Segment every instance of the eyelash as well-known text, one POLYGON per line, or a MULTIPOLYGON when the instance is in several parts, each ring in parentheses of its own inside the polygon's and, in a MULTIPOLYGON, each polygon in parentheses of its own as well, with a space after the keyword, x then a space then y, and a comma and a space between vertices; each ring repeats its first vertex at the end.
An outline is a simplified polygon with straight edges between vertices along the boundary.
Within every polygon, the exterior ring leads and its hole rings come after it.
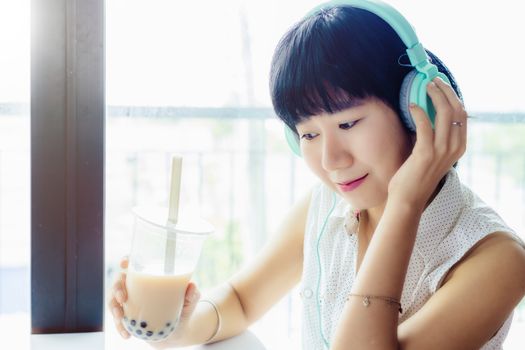
MULTIPOLYGON (((339 124, 339 128, 343 130, 348 130, 350 129, 357 124, 359 120, 355 120, 357 121, 347 122, 339 124)), ((308 133, 301 135, 301 139, 311 140, 316 136, 310 136, 313 134, 308 133)))
POLYGON ((355 120, 357 121, 348 122, 339 124, 339 128, 343 130, 347 130, 352 128, 360 120, 355 120), (346 127, 343 127, 344 126, 346 127))

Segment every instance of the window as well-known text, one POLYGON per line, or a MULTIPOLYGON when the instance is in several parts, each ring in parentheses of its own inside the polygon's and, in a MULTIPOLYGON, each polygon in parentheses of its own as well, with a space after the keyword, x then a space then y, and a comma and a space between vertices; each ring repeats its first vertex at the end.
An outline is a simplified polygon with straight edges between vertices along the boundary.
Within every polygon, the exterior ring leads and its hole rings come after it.
MULTIPOLYGON (((254 2, 230 1, 226 7, 223 3, 185 3, 166 1, 153 2, 113 0, 107 2, 106 25, 107 115, 106 132, 106 239, 107 293, 111 286, 120 258, 128 252, 132 231, 132 207, 136 205, 168 205, 170 160, 172 154, 182 154, 183 162, 181 209, 196 212, 215 226, 216 231, 205 244, 199 265, 193 277, 201 290, 214 286, 233 274, 259 250, 272 233, 294 198, 315 181, 303 164, 289 152, 283 138, 283 128, 274 115, 268 100, 267 79, 272 48, 280 34, 288 24, 286 18, 282 18, 281 30, 265 35, 266 24, 254 15, 263 11, 270 19, 274 8, 254 2)), ((291 296, 281 304, 271 321, 282 323, 283 337, 287 335, 295 305, 291 296)))
MULTIPOLYGON (((210 2, 195 4, 159 0, 154 2, 114 0, 107 2, 107 100, 108 108, 106 142, 106 242, 107 282, 112 281, 119 259, 126 254, 131 240, 131 206, 146 204, 167 205, 171 154, 182 154, 184 159, 181 207, 196 211, 215 225, 217 231, 207 242, 194 278, 201 289, 213 286, 232 274, 261 248, 292 201, 315 181, 300 159, 293 158, 283 141, 282 128, 272 113, 267 81, 271 56, 279 38, 293 22, 301 18, 316 2, 311 1, 289 4, 280 2, 230 1, 227 5, 210 2)), ((525 165, 520 146, 525 131, 523 114, 510 112, 525 109, 518 92, 519 86, 504 96, 487 98, 485 89, 480 89, 480 70, 487 65, 488 77, 501 84, 518 84, 516 80, 502 82, 516 72, 501 74, 489 65, 497 59, 495 50, 487 50, 485 38, 499 38, 510 47, 519 21, 507 21, 497 29, 483 25, 494 8, 479 4, 467 27, 463 23, 471 8, 449 1, 435 10, 437 18, 445 18, 455 26, 435 30, 436 22, 430 20, 423 4, 400 0, 392 1, 414 25, 424 45, 443 58, 460 83, 468 109, 479 118, 470 123, 469 149, 458 169, 463 180, 500 212, 516 231, 525 233, 522 215, 525 205, 523 188, 525 165), (476 62, 465 50, 466 45, 478 52, 476 62), (508 144, 503 146, 500 141, 504 134, 508 144)), ((296 337, 299 331, 300 304, 296 292, 292 294, 266 317, 267 328, 264 319, 258 326, 261 333, 282 329, 282 337, 296 337)), ((517 66, 525 54, 517 48, 511 58, 517 66)), ((524 309, 520 305, 515 329, 519 329, 524 309)))
POLYGON ((0 46, 2 50, 0 57, 0 74, 2 78, 0 84, 0 328, 5 330, 5 326, 16 324, 26 329, 28 324, 29 302, 30 222, 29 159, 30 161, 29 138, 29 34, 30 25, 29 0, 23 1, 1 1, 0 6, 0 13, 10 15, 2 17, 0 24, 0 46))

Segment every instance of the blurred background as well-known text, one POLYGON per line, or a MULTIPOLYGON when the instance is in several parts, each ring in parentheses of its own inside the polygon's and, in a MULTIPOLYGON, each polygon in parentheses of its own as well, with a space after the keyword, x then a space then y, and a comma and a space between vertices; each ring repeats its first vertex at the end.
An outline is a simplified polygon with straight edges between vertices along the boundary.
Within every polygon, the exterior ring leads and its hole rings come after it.
MULTIPOLYGON (((136 205, 168 205, 170 162, 172 154, 182 154, 184 159, 180 210, 196 212, 216 226, 215 234, 206 242, 194 279, 203 290, 222 282, 249 261, 272 235, 291 204, 316 182, 301 160, 292 156, 285 144, 282 127, 273 113, 268 91, 268 74, 273 50, 283 33, 318 1, 243 0, 184 2, 168 0, 106 0, 106 99, 107 103, 105 179, 105 228, 106 288, 111 287, 120 258, 128 252, 132 230, 131 208, 136 205)), ((422 43, 441 58, 454 74, 463 93, 468 113, 477 117, 469 123, 468 149, 458 168, 461 179, 485 201, 496 209, 509 225, 525 237, 525 106, 524 71, 516 70, 525 60, 525 46, 516 45, 525 29, 519 10, 519 1, 501 0, 496 7, 492 2, 467 3, 444 0, 430 14, 428 1, 391 0, 391 4, 398 8, 414 26, 422 43)), ((30 15, 29 0, 1 0, 0 8, 0 327, 29 313, 30 212, 30 160, 29 81, 30 15)), ((298 339, 300 328, 300 303, 298 292, 294 290, 254 327, 261 335, 266 333, 274 339, 298 339)), ((523 303, 518 306, 506 349, 522 348, 518 334, 525 331, 525 307, 523 303)))

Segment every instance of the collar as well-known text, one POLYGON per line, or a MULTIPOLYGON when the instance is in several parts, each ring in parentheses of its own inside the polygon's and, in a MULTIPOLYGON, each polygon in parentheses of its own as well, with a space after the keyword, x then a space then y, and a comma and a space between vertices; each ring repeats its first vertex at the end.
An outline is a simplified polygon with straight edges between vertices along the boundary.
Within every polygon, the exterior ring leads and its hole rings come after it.
MULTIPOLYGON (((420 255, 426 263, 432 253, 435 249, 447 236, 458 219, 464 205, 463 200, 461 183, 456 170, 452 168, 446 173, 445 182, 440 190, 429 205, 425 209, 421 217, 414 247, 414 251, 420 255)), ((353 235, 357 232, 359 211, 351 207, 341 198, 334 211, 334 216, 338 218, 344 217, 344 226, 346 234, 353 235)))
POLYGON ((456 224, 459 218, 464 205, 463 192, 461 183, 456 169, 452 168, 447 172, 444 185, 434 199, 426 208, 423 213, 419 223, 414 249, 423 259, 427 263, 438 245, 446 238, 456 224))

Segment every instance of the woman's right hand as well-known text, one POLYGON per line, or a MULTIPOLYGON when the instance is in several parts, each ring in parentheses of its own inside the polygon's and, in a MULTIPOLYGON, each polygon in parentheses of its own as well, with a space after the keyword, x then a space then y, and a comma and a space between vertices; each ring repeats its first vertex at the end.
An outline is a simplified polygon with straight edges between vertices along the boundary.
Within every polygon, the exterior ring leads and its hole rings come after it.
POLYGON ((112 313, 115 325, 119 333, 124 339, 128 339, 130 336, 129 332, 125 329, 121 319, 124 317, 123 304, 127 299, 127 293, 125 281, 126 281, 126 274, 125 269, 127 269, 129 260, 125 256, 120 263, 120 267, 122 270, 118 278, 113 286, 112 291, 111 297, 108 306, 112 313))
MULTIPOLYGON (((111 298, 108 305, 112 313, 117 330, 124 339, 128 339, 130 336, 129 332, 125 329, 122 320, 124 316, 123 304, 126 302, 128 294, 126 288, 126 271, 129 261, 127 257, 124 257, 119 264, 122 271, 113 286, 111 298)), ((200 293, 196 285, 192 282, 190 282, 186 289, 184 302, 179 321, 174 331, 168 339, 170 344, 175 346, 182 343, 183 336, 186 332, 190 318, 193 313, 200 298, 200 293)), ((150 343, 154 345, 162 345, 158 343, 150 343)))

